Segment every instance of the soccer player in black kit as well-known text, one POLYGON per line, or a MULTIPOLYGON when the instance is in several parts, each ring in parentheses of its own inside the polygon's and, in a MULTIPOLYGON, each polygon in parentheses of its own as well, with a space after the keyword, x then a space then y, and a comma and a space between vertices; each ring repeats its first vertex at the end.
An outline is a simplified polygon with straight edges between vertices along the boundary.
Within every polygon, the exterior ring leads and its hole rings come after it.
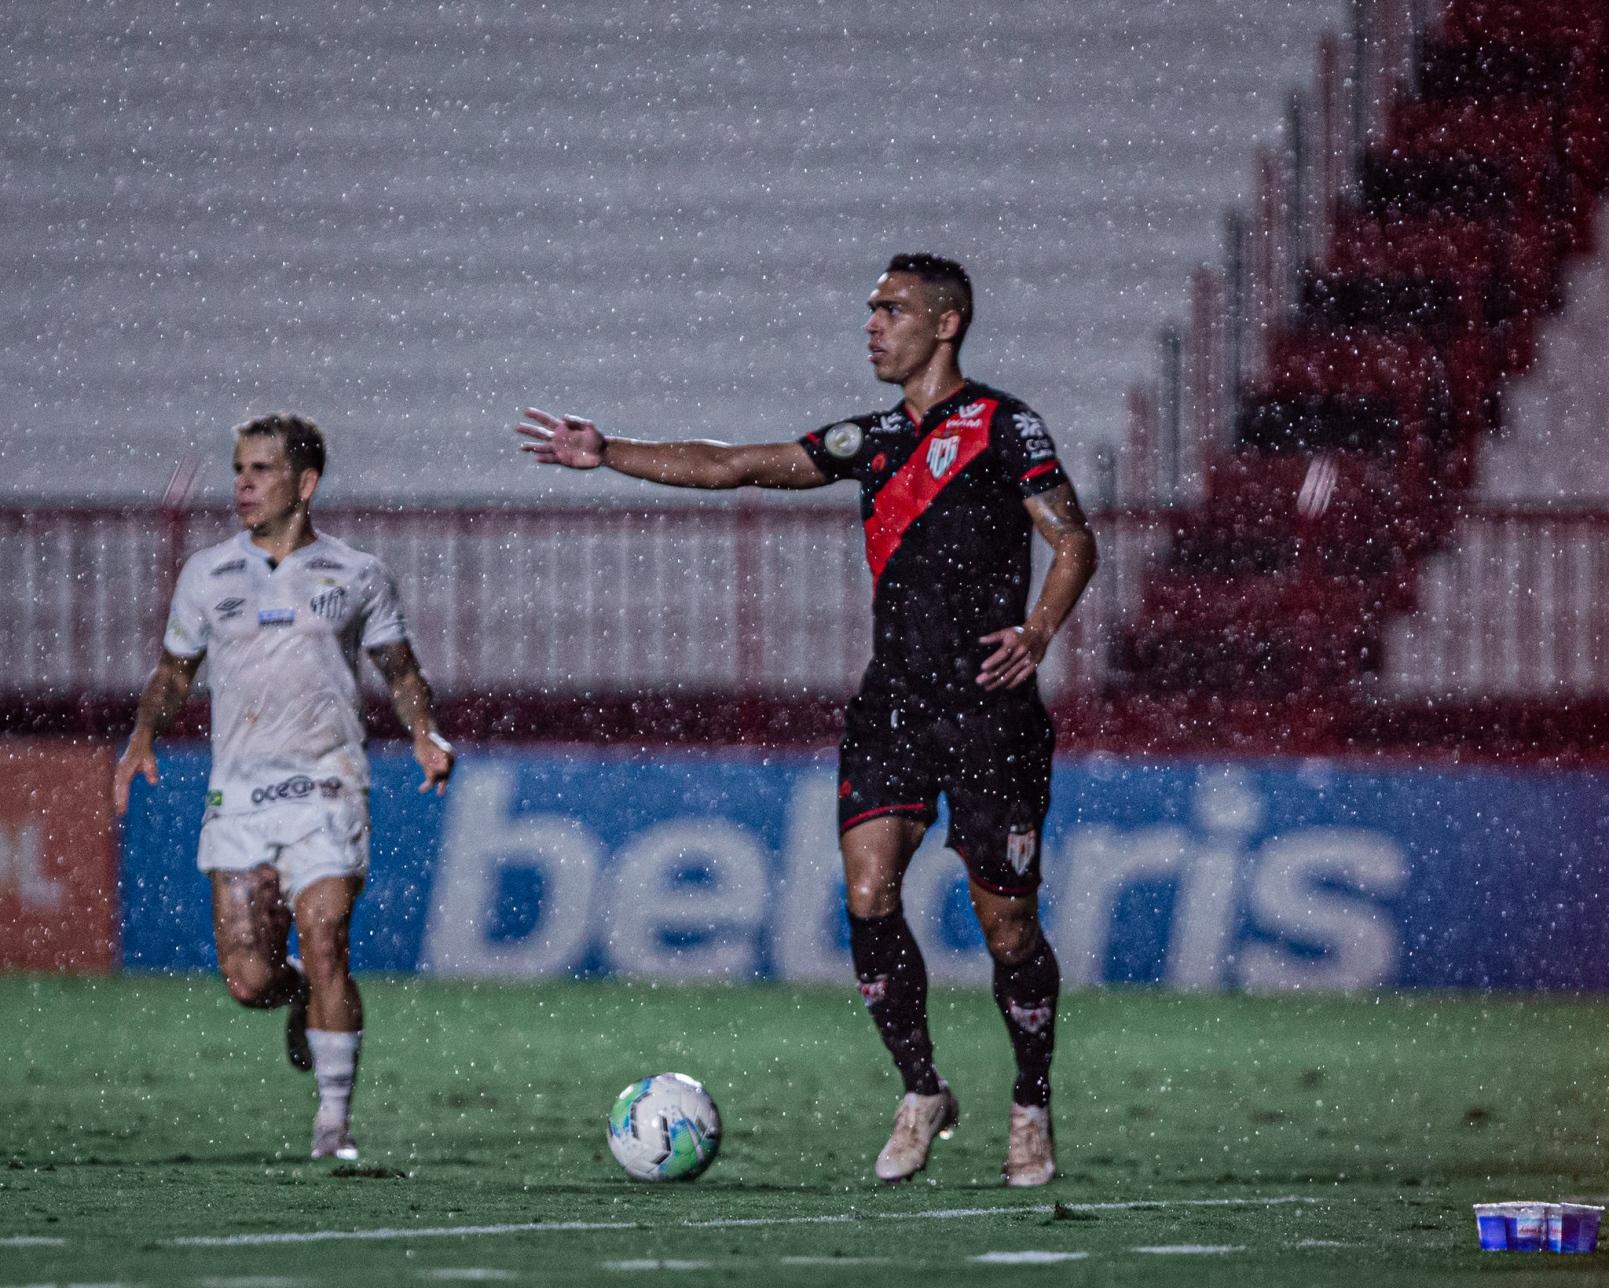
POLYGON ((850 478, 860 485, 867 554, 874 582, 874 653, 860 692, 849 706, 841 749, 840 830, 853 958, 861 993, 906 1085, 891 1134, 874 1167, 882 1181, 902 1181, 925 1168, 932 1142, 958 1121, 957 1099, 936 1071, 927 1020, 925 966, 900 904, 903 876, 944 794, 951 810, 948 843, 967 865, 970 896, 994 964, 994 993, 1009 1034, 1017 1065, 1003 1178, 1008 1185, 1044 1185, 1057 1171, 1048 1098, 1060 971, 1037 917, 1041 829, 1048 808, 1053 732, 1036 687, 1035 668, 1095 570, 1095 542, 1043 423, 1022 401, 962 377, 957 356, 972 316, 972 286, 962 266, 931 254, 893 257, 869 297, 868 358, 878 379, 903 389, 899 406, 833 423, 794 442, 739 447, 703 440, 648 442, 603 435, 587 419, 528 409, 518 429, 536 460, 582 470, 599 467, 674 487, 807 489, 850 478), (1053 556, 1035 603, 1029 608, 1031 534, 1037 530, 1053 556))

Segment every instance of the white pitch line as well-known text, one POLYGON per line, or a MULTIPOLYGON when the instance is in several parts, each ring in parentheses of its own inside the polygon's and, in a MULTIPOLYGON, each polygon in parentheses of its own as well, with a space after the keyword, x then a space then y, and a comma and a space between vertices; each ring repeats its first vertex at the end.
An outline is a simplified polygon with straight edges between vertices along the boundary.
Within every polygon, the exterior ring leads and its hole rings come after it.
POLYGON ((630 1260, 607 1261, 601 1264, 608 1270, 631 1272, 660 1271, 684 1271, 709 1269, 712 1265, 710 1261, 671 1259, 636 1259, 630 1260))
POLYGON ((1219 1255, 1245 1251, 1244 1245, 1163 1245, 1134 1247, 1131 1251, 1144 1254, 1161 1255, 1219 1255))
POLYGON ((1263 1198, 1176 1200, 1146 1200, 958 1208, 919 1212, 856 1212, 815 1216, 690 1220, 659 1227, 639 1222, 533 1222, 470 1226, 405 1228, 395 1227, 345 1231, 338 1230, 182 1237, 165 1241, 163 1247, 240 1247, 342 1241, 380 1241, 544 1233, 671 1229, 727 1229, 808 1225, 846 1224, 869 1220, 907 1221, 1052 1214, 1058 1207, 1065 1211, 1119 1211, 1192 1207, 1267 1207, 1318 1202, 1303 1196, 1286 1195, 1263 1198))
POLYGON ((22 1248, 27 1247, 64 1247, 67 1241, 63 1238, 38 1236, 12 1236, 0 1238, 0 1247, 22 1248))
POLYGON ((1091 1255, 1085 1251, 1056 1251, 1020 1250, 992 1252, 973 1256, 969 1260, 979 1263, 997 1265, 1034 1265, 1053 1264, 1086 1259, 1091 1255))
POLYGON ((793 1266, 856 1266, 880 1264, 888 1264, 891 1259, 883 1257, 839 1257, 819 1256, 783 1256, 779 1258, 779 1264, 793 1266))

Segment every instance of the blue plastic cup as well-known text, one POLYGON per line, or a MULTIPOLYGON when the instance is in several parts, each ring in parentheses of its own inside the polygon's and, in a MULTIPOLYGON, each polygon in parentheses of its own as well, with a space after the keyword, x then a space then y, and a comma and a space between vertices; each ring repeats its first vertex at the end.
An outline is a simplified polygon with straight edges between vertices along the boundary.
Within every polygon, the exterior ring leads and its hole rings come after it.
POLYGON ((1562 1253, 1588 1253, 1595 1252, 1603 1207, 1583 1204, 1559 1203, 1549 1205, 1545 1235, 1546 1245, 1550 1251, 1562 1253))

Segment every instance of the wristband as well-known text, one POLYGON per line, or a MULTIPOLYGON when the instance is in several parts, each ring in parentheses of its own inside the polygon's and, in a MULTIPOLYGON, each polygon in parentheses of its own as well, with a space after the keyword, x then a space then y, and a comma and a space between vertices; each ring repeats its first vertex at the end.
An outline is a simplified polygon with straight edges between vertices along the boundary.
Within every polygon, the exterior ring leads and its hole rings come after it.
POLYGON ((436 731, 431 729, 425 736, 427 740, 440 750, 449 755, 454 755, 454 750, 452 744, 436 731))

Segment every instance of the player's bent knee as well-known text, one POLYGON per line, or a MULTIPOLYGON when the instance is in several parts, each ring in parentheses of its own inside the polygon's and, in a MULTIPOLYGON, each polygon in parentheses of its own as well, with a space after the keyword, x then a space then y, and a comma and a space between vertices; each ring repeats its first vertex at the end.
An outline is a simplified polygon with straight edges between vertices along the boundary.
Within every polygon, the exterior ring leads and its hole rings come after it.
POLYGON ((242 1006, 253 1008, 265 1008, 275 1006, 279 1000, 275 988, 275 974, 266 963, 254 960, 245 962, 221 962, 221 974, 231 998, 242 1006))
POLYGON ((1005 966, 1015 966, 1031 957, 1038 948, 1041 938, 1041 931, 1036 919, 992 927, 986 936, 988 951, 994 960, 1005 966))
POLYGON ((882 883, 869 884, 853 884, 847 887, 846 899, 849 915, 862 920, 891 915, 900 909, 899 890, 882 883))

